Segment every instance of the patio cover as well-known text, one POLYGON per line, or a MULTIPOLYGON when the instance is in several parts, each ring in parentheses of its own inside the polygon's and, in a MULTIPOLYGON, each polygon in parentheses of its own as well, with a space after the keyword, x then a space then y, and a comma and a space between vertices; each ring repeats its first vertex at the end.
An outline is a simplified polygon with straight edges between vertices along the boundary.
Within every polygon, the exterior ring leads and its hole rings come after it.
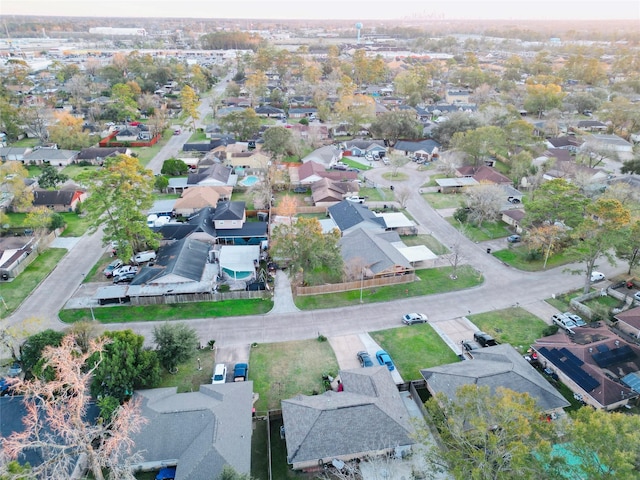
POLYGON ((219 257, 220 261, 220 267, 235 272, 255 272, 255 262, 259 261, 260 255, 260 245, 234 245, 232 246, 221 246, 219 257))

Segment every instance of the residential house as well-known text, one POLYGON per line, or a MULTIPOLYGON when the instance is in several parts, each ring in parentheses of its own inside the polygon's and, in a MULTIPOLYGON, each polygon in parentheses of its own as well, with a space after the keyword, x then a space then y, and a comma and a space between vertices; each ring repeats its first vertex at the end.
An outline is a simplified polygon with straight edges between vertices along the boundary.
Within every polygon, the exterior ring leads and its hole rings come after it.
POLYGON ((324 164, 318 163, 314 161, 310 161, 299 166, 289 168, 290 179, 292 184, 310 185, 323 178, 338 182, 356 181, 358 177, 357 172, 342 170, 327 170, 324 164))
POLYGON ((139 132, 138 128, 134 127, 127 127, 118 131, 115 137, 116 141, 121 142, 133 142, 139 140, 139 132))
POLYGON ((501 212, 501 220, 515 229, 513 230, 517 233, 522 233, 522 222, 525 216, 525 211, 521 209, 509 209, 501 212))
POLYGON ((493 393, 500 387, 507 388, 519 393, 526 393, 534 399, 538 407, 545 412, 550 413, 559 412, 570 404, 546 379, 508 343, 472 351, 472 359, 421 370, 422 375, 426 382, 427 388, 432 395, 443 394, 449 399, 455 399, 458 388, 464 385, 475 385, 479 387, 488 387, 493 393))
POLYGON ((312 199, 315 206, 329 206, 342 201, 346 196, 357 195, 359 191, 359 185, 355 182, 348 182, 333 181, 327 178, 323 178, 311 184, 312 195, 312 199))
POLYGON ((437 157, 440 148, 440 144, 433 140, 411 141, 399 140, 393 147, 394 152, 403 154, 407 156, 411 155, 420 157, 430 161, 435 157, 437 157))
POLYGON ((288 112, 289 118, 293 119, 308 118, 317 114, 317 108, 313 107, 298 107, 296 108, 290 108, 288 112))
POLYGON ((637 398, 640 392, 640 388, 633 380, 634 376, 640 375, 640 349, 638 345, 627 342, 605 326, 598 323, 574 329, 571 336, 562 331, 537 340, 532 347, 539 364, 549 372, 555 375, 581 399, 587 404, 599 409, 612 410, 628 404, 630 400, 637 398))
POLYGON ((373 230, 377 232, 381 232, 385 230, 386 226, 383 218, 377 216, 364 205, 346 200, 342 201, 327 208, 329 215, 334 221, 343 235, 345 235, 357 228, 363 228, 373 230))
POLYGON ((472 178, 480 183, 491 183, 501 185, 510 185, 514 183, 510 178, 502 174, 493 168, 485 165, 479 166, 462 166, 457 169, 457 176, 464 178, 472 178))
POLYGON ((216 230, 216 243, 224 245, 264 245, 267 239, 267 232, 268 226, 267 222, 262 221, 254 222, 246 222, 245 202, 224 201, 219 203, 211 218, 211 220, 216 230))
POLYGON ((8 236, 4 237, 0 237, 0 281, 6 281, 16 277, 23 269, 20 265, 32 252, 36 245, 34 243, 34 237, 18 236, 8 236))
POLYGON ((233 229, 237 229, 242 227, 246 221, 245 201, 223 201, 218 204, 212 217, 213 224, 216 230, 233 229))
POLYGON ((341 392, 328 391, 320 395, 301 395, 281 401, 288 463, 296 470, 314 469, 323 464, 337 460, 346 461, 387 454, 402 449, 409 449, 415 442, 409 413, 388 370, 384 367, 373 367, 355 370, 344 370, 339 373, 343 387, 341 392))
POLYGON ((636 307, 621 312, 614 315, 614 317, 617 321, 617 328, 626 333, 640 340, 640 307, 636 307))
POLYGON ((161 235, 161 245, 168 244, 188 237, 194 239, 211 244, 215 243, 216 237, 216 232, 211 219, 216 207, 205 207, 188 218, 187 222, 179 222, 169 223, 152 229, 161 235))
POLYGON ((585 141, 579 150, 592 149, 598 151, 607 152, 625 159, 631 158, 633 151, 633 144, 614 134, 595 134, 585 137, 585 141))
POLYGON ((257 170, 266 170, 271 162, 271 156, 259 150, 254 150, 254 151, 238 153, 231 153, 227 151, 226 163, 234 167, 239 167, 257 170))
POLYGON ((34 207, 44 206, 56 212, 71 212, 75 211, 76 207, 87 198, 87 194, 85 190, 77 189, 70 189, 53 190, 35 189, 33 192, 34 196, 33 203, 34 207))
POLYGON ((176 480, 209 480, 220 476, 225 465, 229 465, 240 474, 249 474, 251 469, 251 452, 253 385, 251 381, 213 385, 201 385, 198 391, 178 393, 176 387, 136 391, 133 398, 141 401, 141 414, 147 420, 140 432, 134 435, 134 451, 139 451, 144 465, 176 466, 176 480))
POLYGON ((92 147, 88 148, 81 149, 76 158, 76 162, 86 162, 101 166, 107 158, 123 154, 126 155, 131 155, 131 150, 126 147, 92 147))
POLYGON ((590 167, 586 165, 576 163, 574 159, 566 160, 556 161, 551 168, 544 172, 543 178, 547 180, 557 179, 561 178, 571 182, 575 182, 581 185, 598 184, 599 188, 606 186, 608 174, 600 169, 590 167))
POLYGON ((183 191, 180 198, 176 200, 173 208, 173 212, 176 216, 189 217, 206 207, 215 207, 220 199, 220 194, 216 189, 223 188, 231 189, 231 187, 199 186, 194 186, 183 191))
POLYGON ((365 225, 359 225, 342 236, 339 245, 345 265, 362 269, 364 278, 377 278, 390 276, 403 275, 414 271, 411 261, 405 257, 396 246, 400 245, 404 246, 397 232, 367 229, 365 225))
POLYGON ((266 118, 284 118, 285 114, 284 110, 271 106, 260 106, 256 108, 255 107, 255 111, 258 116, 266 118))
POLYGON ((314 124, 306 125, 298 123, 291 125, 290 129, 295 132, 299 134, 301 138, 306 139, 312 142, 316 141, 321 142, 327 141, 330 137, 329 133, 329 129, 326 125, 322 125, 314 124))
POLYGON ((583 143, 582 140, 573 135, 569 135, 567 136, 546 138, 545 141, 547 148, 558 149, 563 149, 568 150, 575 153, 583 143))
POLYGON ((28 147, 0 147, 0 160, 4 162, 7 161, 20 161, 24 163, 24 156, 32 152, 32 148, 28 147))
POLYGON ((577 127, 579 129, 593 132, 594 131, 598 131, 602 132, 607 130, 607 125, 602 122, 594 120, 582 120, 578 122, 577 127))
POLYGON ((468 104, 472 93, 470 90, 464 89, 447 89, 445 96, 445 101, 450 104, 468 104))
POLYGON ((24 163, 30 163, 38 165, 45 164, 50 164, 56 166, 66 166, 76 162, 79 151, 66 150, 62 150, 50 148, 40 148, 25 154, 23 159, 24 163))
POLYGON ((349 141, 343 142, 341 146, 343 148, 345 157, 346 156, 364 157, 366 154, 377 155, 381 153, 386 154, 386 148, 383 140, 353 140, 349 141))
POLYGON ((188 174, 187 178, 170 178, 169 181, 168 189, 174 192, 183 191, 189 187, 198 186, 234 186, 237 182, 237 176, 234 172, 232 167, 223 165, 218 163, 214 163, 210 165, 203 166, 204 161, 200 163, 197 171, 188 174))
POLYGON ((342 157, 342 151, 338 148, 332 145, 328 145, 319 148, 302 158, 302 163, 306 163, 312 161, 322 164, 326 169, 330 168, 336 164, 342 157))

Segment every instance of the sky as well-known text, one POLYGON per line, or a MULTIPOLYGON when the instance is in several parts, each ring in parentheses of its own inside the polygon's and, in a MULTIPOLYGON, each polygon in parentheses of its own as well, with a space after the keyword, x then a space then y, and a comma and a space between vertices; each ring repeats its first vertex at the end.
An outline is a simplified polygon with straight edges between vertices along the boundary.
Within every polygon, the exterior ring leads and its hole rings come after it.
POLYGON ((167 17, 263 19, 336 19, 362 21, 375 19, 432 18, 461 19, 585 20, 610 19, 638 20, 640 30, 640 0, 539 0, 442 0, 438 1, 418 0, 196 0, 109 0, 102 2, 95 0, 0 0, 0 15, 84 16, 107 17, 167 17))

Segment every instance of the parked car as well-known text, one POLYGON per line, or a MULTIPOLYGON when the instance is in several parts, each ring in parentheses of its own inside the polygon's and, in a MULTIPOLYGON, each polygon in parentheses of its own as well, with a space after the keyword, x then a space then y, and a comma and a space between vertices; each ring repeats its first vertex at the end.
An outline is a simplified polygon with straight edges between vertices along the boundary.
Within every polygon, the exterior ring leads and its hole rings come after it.
POLYGON ((351 197, 346 197, 345 200, 347 200, 351 202, 358 203, 362 204, 363 203, 367 200, 366 199, 365 197, 355 196, 349 196, 351 197))
POLYGON ((123 264, 122 260, 118 259, 111 261, 111 263, 103 270, 103 274, 108 278, 111 278, 113 275, 114 270, 115 270, 119 268, 124 265, 123 264))
POLYGON ((349 168, 345 165, 344 165, 337 164, 332 167, 335 170, 347 171, 348 169, 349 168))
POLYGON ((554 314, 552 317, 552 322, 569 333, 574 333, 573 329, 577 327, 574 321, 564 315, 565 314, 559 313, 561 314, 554 314))
POLYGON ((474 350, 478 350, 482 348, 482 347, 478 342, 471 340, 466 340, 462 342, 462 345, 464 350, 469 352, 474 350))
POLYGON ((134 255, 131 259, 131 263, 143 263, 151 261, 156 259, 156 252, 152 250, 148 250, 146 251, 138 252, 138 253, 134 255))
POLYGON ((402 323, 403 323, 407 325, 412 325, 415 323, 425 323, 428 321, 428 317, 424 314, 420 313, 407 313, 409 314, 405 314, 402 318, 402 323))
POLYGON ((596 282, 601 281, 605 279, 605 275, 603 273, 596 271, 592 271, 590 281, 592 282, 596 282))
POLYGON ((226 382, 226 377, 227 371, 226 364, 220 363, 215 365, 213 374, 212 379, 212 384, 222 384, 226 382))
POLYGON ((138 266, 132 265, 122 265, 112 271, 112 277, 114 277, 128 273, 137 273, 138 269, 138 266))
POLYGON ((372 367, 373 363, 369 354, 365 351, 360 351, 357 353, 357 357, 362 367, 372 367))
POLYGON ((155 480, 171 480, 175 479, 176 471, 176 467, 165 467, 167 468, 162 468, 158 473, 155 478, 155 480))
POLYGON ((516 234, 515 234, 507 237, 507 241, 510 243, 517 243, 521 241, 521 236, 516 234))
POLYGON ((640 291, 639 291, 634 294, 634 299, 639 302, 640 302, 640 291))
POLYGON ((389 371, 391 371, 395 370, 395 366, 391 358, 388 353, 384 350, 379 350, 376 354, 376 360, 377 358, 379 364, 382 365, 386 365, 389 371))
POLYGON ((564 315, 571 320, 579 327, 586 326, 587 324, 580 316, 574 313, 570 312, 564 312, 564 315))
POLYGON ((234 382, 242 382, 247 380, 248 376, 248 363, 236 363, 234 367, 234 371, 233 378, 234 382))
POLYGON ((113 278, 113 283, 116 284, 125 283, 129 283, 135 278, 136 274, 136 272, 126 272, 128 273, 124 273, 117 275, 116 274, 113 278))
POLYGON ((495 339, 490 335, 482 331, 475 331, 474 334, 474 340, 482 347, 494 346, 498 344, 495 339))

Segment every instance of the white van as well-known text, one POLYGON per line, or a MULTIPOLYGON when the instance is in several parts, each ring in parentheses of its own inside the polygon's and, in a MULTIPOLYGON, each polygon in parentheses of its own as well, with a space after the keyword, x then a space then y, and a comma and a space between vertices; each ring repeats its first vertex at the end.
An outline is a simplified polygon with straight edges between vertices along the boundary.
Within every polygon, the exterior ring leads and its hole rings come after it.
POLYGON ((131 263, 143 263, 151 261, 156 259, 156 252, 152 250, 147 250, 149 251, 143 251, 136 254, 131 258, 131 263))
POLYGON ((212 384, 221 384, 226 382, 226 375, 227 371, 226 364, 221 363, 215 365, 213 374, 212 379, 212 384))

